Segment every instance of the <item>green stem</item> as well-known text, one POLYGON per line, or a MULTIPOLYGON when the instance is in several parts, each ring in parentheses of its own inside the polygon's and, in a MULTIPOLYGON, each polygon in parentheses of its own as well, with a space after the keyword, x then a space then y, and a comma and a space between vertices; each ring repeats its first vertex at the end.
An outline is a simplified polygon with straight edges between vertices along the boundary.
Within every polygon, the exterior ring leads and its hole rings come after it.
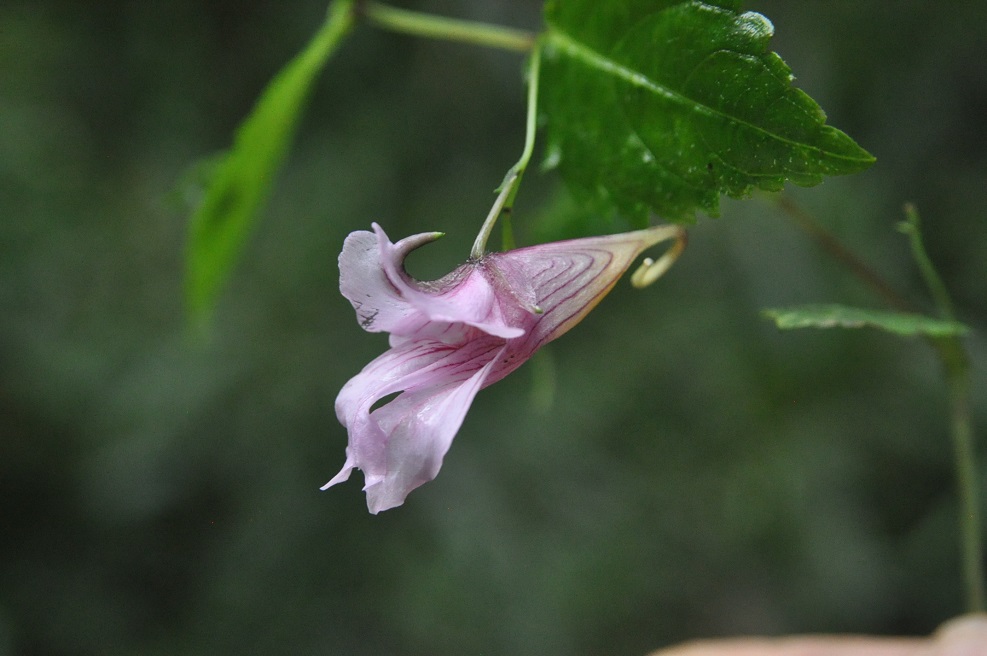
MULTIPOLYGON (((935 338, 931 342, 936 349, 943 365, 948 389, 957 483, 961 509, 960 522, 962 558, 968 608, 969 612, 982 612, 985 608, 984 574, 982 562, 981 522, 979 508, 976 456, 970 406, 970 383, 969 362, 966 351, 958 336, 935 338)), ((905 205, 906 221, 898 225, 899 230, 908 236, 914 258, 938 309, 943 318, 955 322, 953 303, 943 282, 925 248, 921 233, 919 212, 911 203, 905 205)))
POLYGON ((386 6, 377 2, 370 1, 361 7, 362 14, 367 20, 378 27, 388 30, 416 36, 469 43, 476 45, 521 52, 529 52, 536 42, 536 35, 526 31, 484 23, 454 19, 386 6))
POLYGON ((498 191, 500 192, 475 241, 471 251, 471 259, 480 259, 484 254, 487 241, 498 218, 503 215, 509 217, 524 173, 530 161, 533 151, 537 126, 537 110, 540 70, 541 47, 537 46, 531 52, 528 68, 528 92, 525 142, 521 156, 508 172, 498 191))
MULTIPOLYGON (((975 443, 970 406, 971 383, 967 353, 959 336, 928 338, 942 364, 947 388, 960 510, 961 555, 967 608, 970 612, 983 612, 985 608, 984 574, 975 443)), ((828 252, 848 267, 850 271, 874 289, 891 306, 899 310, 911 310, 910 304, 878 274, 850 251, 831 233, 820 225, 813 217, 783 196, 779 204, 784 211, 828 252)), ((909 236, 913 256, 940 314, 947 320, 955 321, 952 301, 925 248, 921 236, 918 211, 910 204, 905 207, 906 221, 899 224, 899 230, 909 236)))
POLYGON ((475 240, 471 250, 470 259, 474 260, 478 260, 482 258, 485 252, 486 243, 496 222, 503 210, 508 196, 512 193, 519 178, 513 168, 508 174, 501 186, 499 193, 475 240))
POLYGON ((844 245, 835 235, 820 224, 814 217, 785 195, 780 195, 776 201, 785 214, 790 218, 828 253, 844 265, 858 278, 884 299, 887 304, 896 310, 915 312, 915 308, 892 287, 884 278, 844 245))
POLYGON ((536 127, 538 84, 540 68, 540 48, 537 35, 529 32, 490 24, 446 18, 387 6, 371 0, 360 6, 360 14, 377 27, 392 31, 424 37, 455 41, 521 52, 531 52, 529 63, 528 106, 525 143, 521 158, 509 171, 500 187, 498 196, 482 226, 471 251, 471 258, 478 259, 483 256, 488 239, 496 222, 501 215, 505 215, 504 242, 508 245, 514 243, 508 220, 524 171, 530 160, 533 150, 536 127))
POLYGON ((983 612, 985 608, 984 573, 982 562, 983 547, 981 537, 981 522, 978 501, 978 481, 973 431, 970 407, 970 379, 968 359, 965 350, 957 337, 935 339, 936 346, 943 364, 948 385, 952 433, 958 489, 960 500, 960 527, 963 571, 966 585, 967 608, 968 612, 983 612))
POLYGON ((537 110, 540 78, 541 46, 533 48, 530 56, 528 66, 528 88, 525 141, 522 154, 517 163, 510 170, 517 175, 512 191, 508 196, 503 209, 503 213, 510 213, 512 209, 523 175, 532 157, 537 129, 537 110))
POLYGON ((924 246, 920 229, 920 218, 916 207, 912 203, 907 203, 904 208, 906 216, 906 221, 899 224, 898 229, 908 236, 914 258, 938 309, 944 318, 951 321, 955 321, 953 305, 943 282, 936 270, 924 246))

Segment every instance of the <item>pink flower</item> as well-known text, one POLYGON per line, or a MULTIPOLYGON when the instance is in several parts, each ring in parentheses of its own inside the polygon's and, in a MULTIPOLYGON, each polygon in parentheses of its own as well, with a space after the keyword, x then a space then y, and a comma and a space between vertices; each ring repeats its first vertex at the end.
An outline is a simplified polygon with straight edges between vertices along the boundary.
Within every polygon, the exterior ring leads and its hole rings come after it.
POLYGON ((635 275, 635 283, 643 287, 665 270, 684 245, 682 230, 668 225, 615 235, 563 241, 486 255, 469 261, 438 281, 422 282, 409 277, 402 265, 409 252, 440 237, 442 233, 423 233, 393 243, 376 223, 372 232, 358 231, 348 235, 339 259, 341 292, 352 304, 362 327, 369 332, 390 332, 390 349, 365 367, 343 387, 336 400, 336 415, 349 434, 345 465, 322 489, 347 480, 354 467, 363 470, 369 511, 374 513, 401 505, 410 491, 435 477, 476 393, 514 371, 543 345, 559 337, 581 320, 608 292, 643 250, 671 237, 680 241, 657 264, 648 260, 635 275), (380 406, 379 401, 396 393, 401 393, 380 406))

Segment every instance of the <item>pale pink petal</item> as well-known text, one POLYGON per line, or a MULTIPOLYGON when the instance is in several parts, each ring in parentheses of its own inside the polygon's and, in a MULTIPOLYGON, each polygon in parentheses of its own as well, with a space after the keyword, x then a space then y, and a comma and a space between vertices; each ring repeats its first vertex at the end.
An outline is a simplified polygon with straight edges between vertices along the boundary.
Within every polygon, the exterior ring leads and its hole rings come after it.
POLYGON ((554 242, 510 251, 489 256, 489 266, 496 268, 511 288, 533 295, 541 312, 525 340, 530 348, 536 348, 562 335, 581 320, 611 289, 634 261, 645 249, 668 238, 668 227, 659 226, 648 229, 612 235, 554 242))
POLYGON ((471 263, 458 268, 453 274, 433 283, 420 283, 421 289, 409 294, 407 298, 429 321, 440 323, 458 323, 477 328, 488 334, 505 338, 513 338, 524 334, 524 329, 508 324, 509 316, 495 290, 478 265, 471 263))
POLYGON ((387 474, 376 483, 368 481, 365 487, 369 511, 374 513, 401 505, 412 490, 435 478, 476 394, 483 387, 495 361, 493 357, 486 365, 464 382, 435 391, 406 392, 372 414, 389 433, 390 437, 387 449, 387 474))
POLYGON ((370 363, 344 386, 336 400, 336 414, 349 433, 345 465, 325 487, 347 480, 354 467, 364 472, 368 506, 373 513, 402 504, 410 491, 435 477, 477 391, 504 377, 528 359, 541 346, 565 333, 599 302, 644 249, 676 234, 668 226, 617 235, 559 242, 484 256, 433 282, 417 282, 404 271, 403 262, 410 251, 438 236, 428 232, 392 244, 380 227, 374 223, 374 233, 355 232, 347 240, 340 258, 341 290, 352 303, 365 330, 390 332, 391 349, 370 363), (375 408, 383 399, 397 392, 397 396, 375 408))
POLYGON ((442 233, 423 233, 403 240, 397 244, 392 245, 378 225, 374 224, 376 234, 366 231, 355 231, 346 238, 339 260, 341 292, 351 303, 356 311, 361 327, 370 332, 392 331, 418 314, 419 310, 407 300, 407 294, 412 288, 403 275, 395 274, 395 266, 400 268, 406 255, 415 248, 439 237, 442 233))
MULTIPOLYGON (((392 244, 380 225, 373 223, 374 233, 359 231, 350 234, 345 241, 343 250, 339 258, 341 292, 352 303, 362 327, 371 332, 385 331, 397 336, 432 337, 443 332, 444 326, 429 325, 459 323, 477 328, 491 335, 507 338, 523 335, 523 329, 508 325, 499 300, 489 282, 470 264, 464 265, 448 276, 435 282, 421 282, 413 279, 404 271, 404 260, 411 251, 439 237, 442 233, 421 233, 392 244)), ((450 344, 460 338, 456 335, 450 335, 450 344)))
POLYGON ((419 342, 392 349, 376 359, 344 386, 336 401, 337 415, 350 434, 346 462, 341 470, 324 488, 346 480, 354 467, 364 471, 368 506, 373 513, 400 505, 410 491, 435 477, 477 391, 482 387, 503 348, 503 341, 485 336, 456 349, 440 342, 419 342), (383 397, 399 391, 404 393, 371 412, 370 408, 383 397))

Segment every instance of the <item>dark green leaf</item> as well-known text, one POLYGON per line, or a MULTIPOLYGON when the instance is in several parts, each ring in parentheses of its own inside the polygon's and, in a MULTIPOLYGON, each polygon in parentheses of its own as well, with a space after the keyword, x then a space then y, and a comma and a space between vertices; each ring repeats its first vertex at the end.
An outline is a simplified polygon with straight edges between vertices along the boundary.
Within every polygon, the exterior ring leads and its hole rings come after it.
POLYGON ((288 149, 305 100, 317 75, 353 24, 352 0, 336 0, 331 7, 325 23, 305 49, 283 68, 265 89, 249 117, 239 126, 233 147, 216 164, 201 204, 191 219, 189 243, 187 247, 186 298, 192 317, 202 319, 210 312, 220 288, 227 278, 255 223, 255 219, 267 198, 275 175, 288 149))
POLYGON ((782 329, 789 329, 809 327, 820 328, 840 327, 845 328, 874 327, 905 336, 925 335, 935 337, 962 335, 968 332, 968 328, 959 322, 943 320, 915 314, 875 310, 834 305, 807 305, 798 307, 769 309, 762 311, 765 316, 774 320, 777 326, 782 329))
POLYGON ((739 13, 739 1, 633 0, 619 3, 594 0, 554 0, 545 8, 548 27, 542 83, 542 109, 548 132, 548 165, 556 164, 580 200, 599 210, 620 211, 641 226, 652 211, 669 221, 693 221, 697 210, 716 216, 720 194, 744 198, 754 189, 779 190, 786 180, 805 186, 818 184, 824 176, 853 173, 865 169, 875 160, 848 136, 825 123, 825 114, 811 98, 791 85, 793 78, 787 65, 766 47, 774 29, 768 20, 756 12, 739 13))

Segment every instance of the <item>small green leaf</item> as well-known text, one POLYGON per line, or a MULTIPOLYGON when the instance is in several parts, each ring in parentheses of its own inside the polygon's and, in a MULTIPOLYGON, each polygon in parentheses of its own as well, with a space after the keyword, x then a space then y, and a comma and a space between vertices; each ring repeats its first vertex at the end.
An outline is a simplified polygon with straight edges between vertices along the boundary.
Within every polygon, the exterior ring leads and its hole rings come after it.
POLYGON ((218 160, 213 169, 201 204, 191 218, 186 257, 186 299, 191 316, 199 320, 205 319, 211 311, 222 284, 226 281, 267 198, 275 175, 287 152, 304 103, 316 77, 354 23, 353 0, 336 0, 331 6, 326 21, 305 49, 283 68, 263 92, 252 112, 239 127, 232 148, 218 160))
POLYGON ((874 327, 905 336, 925 335, 931 337, 959 336, 967 333, 969 329, 962 323, 933 318, 916 314, 856 308, 833 304, 834 305, 809 305, 790 308, 779 308, 767 309, 762 312, 766 317, 774 320, 779 329, 790 329, 810 327, 819 328, 829 328, 836 327, 845 328, 874 327))
POLYGON ((774 29, 768 19, 754 12, 739 13, 739 2, 728 0, 631 0, 619 3, 596 0, 552 0, 546 7, 545 61, 542 76, 542 110, 548 133, 547 165, 556 165, 580 200, 600 210, 619 211, 643 226, 650 211, 676 223, 694 221, 697 209, 716 217, 720 194, 745 198, 755 189, 780 190, 786 180, 805 186, 821 183, 823 176, 855 173, 869 167, 875 159, 844 133, 825 124, 825 114, 809 96, 791 85, 793 77, 787 65, 766 47, 774 29))

